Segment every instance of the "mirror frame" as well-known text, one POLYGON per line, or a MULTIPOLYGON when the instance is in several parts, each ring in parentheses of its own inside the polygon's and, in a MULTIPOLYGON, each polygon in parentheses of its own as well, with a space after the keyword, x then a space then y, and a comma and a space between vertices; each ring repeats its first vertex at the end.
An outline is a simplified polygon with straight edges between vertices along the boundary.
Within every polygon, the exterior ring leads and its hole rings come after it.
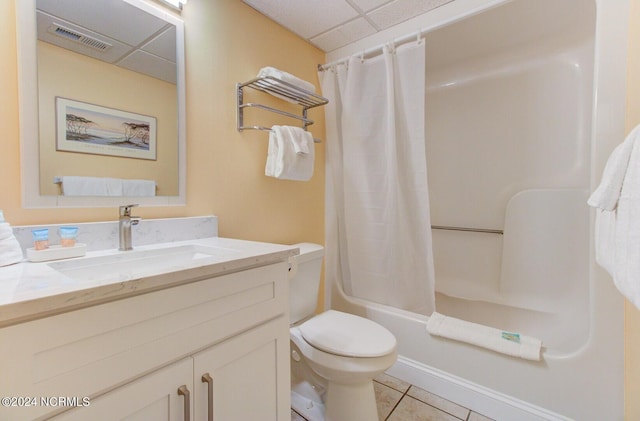
POLYGON ((177 196, 131 197, 72 197, 60 195, 41 195, 39 183, 39 143, 37 63, 36 4, 36 0, 20 0, 15 2, 16 13, 19 113, 21 168, 21 183, 22 205, 25 208, 109 207, 122 205, 125 201, 146 206, 163 206, 186 205, 186 109, 184 23, 181 19, 157 6, 142 0, 122 0, 176 26, 176 45, 178 124, 178 175, 179 179, 177 196))

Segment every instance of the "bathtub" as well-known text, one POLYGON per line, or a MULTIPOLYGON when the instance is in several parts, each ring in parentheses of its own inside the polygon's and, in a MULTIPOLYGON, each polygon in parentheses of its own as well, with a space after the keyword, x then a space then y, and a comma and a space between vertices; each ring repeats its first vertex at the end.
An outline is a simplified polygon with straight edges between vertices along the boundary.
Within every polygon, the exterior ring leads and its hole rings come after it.
MULTIPOLYGON (((498 1, 456 0, 404 25, 405 33, 424 27, 427 57, 426 139, 432 226, 473 228, 479 231, 432 229, 436 279, 436 310, 446 315, 536 337, 543 341, 542 362, 525 361, 466 344, 429 336, 425 327, 428 316, 419 309, 399 309, 347 296, 330 266, 326 269, 326 301, 330 307, 367 317, 390 329, 397 338, 400 358, 389 373, 498 420, 561 419, 592 420, 623 420, 623 301, 607 275, 594 263, 594 215, 585 200, 598 183, 606 158, 624 136, 624 86, 628 1, 528 0, 498 1)), ((329 54, 328 61, 380 42, 384 34, 329 54)), ((337 262, 327 236, 327 266, 337 262)))

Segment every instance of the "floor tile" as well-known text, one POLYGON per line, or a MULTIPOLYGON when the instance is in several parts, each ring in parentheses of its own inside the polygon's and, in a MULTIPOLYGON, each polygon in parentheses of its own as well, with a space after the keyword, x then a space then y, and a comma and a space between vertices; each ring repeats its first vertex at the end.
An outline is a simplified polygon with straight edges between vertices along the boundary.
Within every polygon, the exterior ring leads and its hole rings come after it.
POLYGON ((469 415, 469 410, 457 404, 438 396, 418 387, 412 385, 408 390, 407 395, 417 399, 463 420, 466 420, 469 415))
POLYGON ((492 419, 477 413, 473 412, 471 412, 470 417, 469 415, 468 421, 495 421, 492 419))
POLYGON ((411 385, 409 383, 384 373, 375 378, 375 382, 376 381, 394 389, 403 393, 407 391, 411 385))
POLYGON ((447 413, 409 396, 405 395, 392 413, 387 419, 387 421, 459 421, 461 420, 447 413))
MULTIPOLYGON (((495 421, 487 417, 477 413, 413 385, 391 376, 384 374, 377 377, 373 383, 378 413, 379 421, 495 421)), ((292 408, 291 413, 291 421, 307 421, 304 417, 297 413, 292 408)))
POLYGON ((380 383, 374 382, 374 387, 379 421, 385 421, 389 415, 403 396, 403 393, 399 391, 380 383))

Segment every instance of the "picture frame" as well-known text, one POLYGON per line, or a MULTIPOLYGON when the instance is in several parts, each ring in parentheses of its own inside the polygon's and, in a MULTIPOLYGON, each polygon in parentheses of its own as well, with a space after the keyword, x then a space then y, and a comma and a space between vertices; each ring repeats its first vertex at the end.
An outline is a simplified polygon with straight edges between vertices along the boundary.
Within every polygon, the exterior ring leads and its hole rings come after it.
POLYGON ((69 99, 56 96, 56 150, 60 151, 113 156, 138 159, 157 160, 157 122, 155 117, 135 113, 69 99))

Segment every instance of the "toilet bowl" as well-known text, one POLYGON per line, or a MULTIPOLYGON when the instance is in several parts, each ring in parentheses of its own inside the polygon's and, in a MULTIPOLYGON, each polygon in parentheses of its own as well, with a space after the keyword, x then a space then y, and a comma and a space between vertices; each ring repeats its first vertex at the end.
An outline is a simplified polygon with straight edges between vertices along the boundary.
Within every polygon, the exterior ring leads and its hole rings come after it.
POLYGON ((290 279, 291 320, 290 337, 291 343, 292 407, 311 421, 369 421, 378 419, 373 383, 373 379, 393 365, 397 357, 395 337, 387 329, 368 319, 334 310, 329 310, 314 316, 317 297, 323 248, 315 244, 303 243, 295 246, 300 247, 300 254, 293 263, 290 279))

